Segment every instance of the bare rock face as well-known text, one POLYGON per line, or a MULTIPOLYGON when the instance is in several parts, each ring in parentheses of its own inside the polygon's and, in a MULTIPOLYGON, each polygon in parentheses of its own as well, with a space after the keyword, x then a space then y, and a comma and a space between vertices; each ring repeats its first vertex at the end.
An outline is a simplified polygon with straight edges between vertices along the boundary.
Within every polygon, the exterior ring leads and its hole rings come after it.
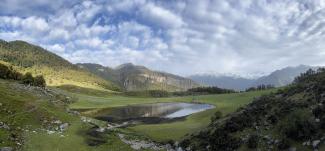
POLYGON ((125 64, 116 68, 116 72, 117 71, 120 78, 121 83, 123 83, 123 87, 127 90, 131 91, 140 90, 169 90, 178 91, 185 90, 199 86, 198 84, 190 79, 167 73, 154 71, 150 70, 147 68, 142 66, 138 66, 131 64, 125 64))
POLYGON ((192 88, 200 86, 195 82, 190 79, 175 75, 168 73, 160 72, 151 70, 143 66, 134 65, 130 63, 126 63, 128 64, 123 64, 113 69, 114 68, 105 67, 100 65, 94 64, 79 64, 77 65, 83 68, 86 68, 93 73, 105 79, 112 81, 124 89, 128 91, 154 90, 178 91, 186 90, 192 88))

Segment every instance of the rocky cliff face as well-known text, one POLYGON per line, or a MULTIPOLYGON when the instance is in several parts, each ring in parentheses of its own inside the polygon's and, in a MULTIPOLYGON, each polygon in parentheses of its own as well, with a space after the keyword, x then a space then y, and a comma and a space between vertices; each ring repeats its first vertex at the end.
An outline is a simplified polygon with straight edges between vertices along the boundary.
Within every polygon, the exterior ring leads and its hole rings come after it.
POLYGON ((153 71, 148 69, 148 68, 142 66, 138 66, 131 64, 125 64, 116 68, 116 70, 119 75, 120 80, 123 85, 124 88, 129 91, 146 90, 157 90, 178 91, 184 90, 195 87, 199 86, 194 81, 178 76, 167 73, 153 71))
POLYGON ((192 81, 192 80, 168 73, 153 71, 143 66, 139 66, 128 63, 127 64, 123 64, 113 69, 105 67, 98 67, 98 65, 91 65, 79 64, 79 66, 86 68, 105 79, 116 79, 117 83, 126 90, 129 91, 152 90, 180 91, 185 90, 199 86, 196 82, 192 81), (96 72, 94 72, 94 68, 97 68, 96 72), (108 69, 111 71, 106 71, 108 69))

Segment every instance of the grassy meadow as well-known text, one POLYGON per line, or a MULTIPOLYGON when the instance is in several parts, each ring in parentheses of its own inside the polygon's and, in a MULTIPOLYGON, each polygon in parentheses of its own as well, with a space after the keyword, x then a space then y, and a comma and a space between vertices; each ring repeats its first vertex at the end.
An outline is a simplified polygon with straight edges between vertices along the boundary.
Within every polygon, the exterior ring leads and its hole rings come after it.
POLYGON ((133 126, 128 128, 130 130, 144 135, 156 141, 179 140, 187 134, 196 132, 201 129, 205 127, 209 124, 211 118, 216 111, 221 111, 225 115, 232 112, 248 103, 252 101, 254 97, 269 93, 275 90, 266 90, 264 91, 259 91, 239 93, 226 94, 210 95, 192 96, 178 97, 156 98, 140 97, 130 97, 118 95, 96 96, 81 94, 73 93, 72 96, 78 98, 76 102, 70 105, 70 109, 91 109, 86 113, 90 114, 104 108, 109 108, 130 105, 149 103, 172 102, 196 102, 212 104, 216 106, 216 108, 188 116, 185 120, 170 123, 156 124, 146 124, 133 126))
POLYGON ((50 100, 57 100, 61 98, 47 96, 37 91, 30 89, 21 88, 21 85, 14 81, 0 80, 0 121, 4 123, 10 127, 10 129, 6 129, 0 128, 0 147, 11 146, 17 146, 19 150, 34 151, 67 151, 65 150, 74 151, 89 151, 93 150, 100 151, 105 150, 118 151, 123 150, 128 151, 132 150, 129 145, 124 144, 115 134, 106 136, 107 142, 106 144, 94 147, 88 146, 86 142, 88 136, 84 134, 92 125, 85 123, 80 120, 80 117, 69 114, 65 111, 65 106, 54 104, 50 100), (49 121, 56 120, 69 123, 69 126, 67 130, 61 133, 48 134, 44 129, 44 119, 49 121), (13 136, 25 145, 18 145, 16 141, 13 140, 13 136))

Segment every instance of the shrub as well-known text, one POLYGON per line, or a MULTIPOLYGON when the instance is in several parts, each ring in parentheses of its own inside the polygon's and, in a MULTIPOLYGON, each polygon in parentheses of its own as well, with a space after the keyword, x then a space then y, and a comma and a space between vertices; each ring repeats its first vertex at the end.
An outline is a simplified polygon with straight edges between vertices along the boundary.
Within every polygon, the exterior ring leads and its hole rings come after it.
POLYGON ((289 138, 296 140, 302 140, 311 139, 312 136, 317 132, 317 128, 315 123, 311 120, 309 120, 309 117, 312 115, 309 115, 305 112, 300 111, 296 111, 288 115, 288 117, 281 123, 280 128, 283 134, 284 134, 289 138))
POLYGON ((22 74, 14 70, 11 66, 9 67, 0 63, 0 78, 4 79, 8 79, 19 80, 21 79, 22 74))
POLYGON ((0 78, 5 79, 9 78, 7 77, 9 72, 9 68, 6 66, 2 64, 0 64, 0 78))
POLYGON ((211 146, 211 150, 216 150, 231 151, 235 150, 239 147, 241 143, 240 139, 234 136, 231 136, 226 130, 222 129, 217 129, 212 135, 212 136, 207 139, 209 139, 209 143, 211 146))
POLYGON ((290 142, 286 139, 281 139, 278 144, 278 149, 283 150, 285 150, 289 148, 290 146, 290 142))
POLYGON ((268 117, 268 119, 271 123, 272 124, 276 124, 278 121, 278 117, 276 115, 272 115, 268 117))
POLYGON ((325 108, 322 106, 317 106, 313 111, 314 116, 317 117, 321 117, 325 112, 325 108))
POLYGON ((321 129, 325 129, 325 117, 322 117, 320 121, 320 127, 321 129))
POLYGON ((222 116, 222 112, 218 111, 214 113, 214 114, 211 118, 211 120, 212 122, 217 120, 221 118, 222 116))
POLYGON ((34 86, 43 87, 43 88, 46 87, 46 83, 44 78, 41 74, 40 76, 36 76, 34 79, 34 83, 33 84, 34 86))
POLYGON ((151 97, 168 97, 169 95, 170 94, 166 91, 162 90, 149 90, 148 92, 151 97))
POLYGON ((31 73, 27 72, 22 78, 22 83, 25 84, 29 85, 33 85, 34 81, 34 79, 31 73))
POLYGON ((259 138, 258 135, 254 134, 250 135, 250 136, 247 142, 247 144, 248 148, 253 149, 255 149, 258 145, 259 138))

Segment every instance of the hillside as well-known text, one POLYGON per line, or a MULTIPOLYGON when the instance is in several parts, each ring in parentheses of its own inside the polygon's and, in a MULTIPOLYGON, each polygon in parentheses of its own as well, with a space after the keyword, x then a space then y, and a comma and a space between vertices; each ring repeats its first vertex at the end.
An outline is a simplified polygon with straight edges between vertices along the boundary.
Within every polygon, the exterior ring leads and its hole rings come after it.
POLYGON ((34 75, 42 75, 45 77, 46 81, 49 86, 72 85, 83 87, 98 89, 104 89, 117 90, 116 86, 110 82, 99 77, 85 70, 81 69, 64 59, 59 56, 44 49, 38 46, 33 45, 23 41, 16 41, 8 42, 1 40, 0 43, 0 61, 4 62, 12 66, 17 70, 23 73, 30 72, 34 75))
POLYGON ((124 64, 119 66, 114 69, 95 64, 78 64, 79 67, 88 69, 91 72, 105 79, 113 81, 128 91, 151 90, 161 90, 174 91, 187 90, 187 89, 200 86, 192 80, 168 73, 153 71, 143 66, 139 66, 130 63, 124 64))
POLYGON ((273 72, 268 75, 253 79, 244 78, 242 77, 224 76, 220 76, 204 74, 202 75, 195 75, 189 76, 189 78, 203 85, 210 86, 217 86, 221 88, 231 89, 238 90, 244 90, 250 87, 255 87, 259 85, 272 85, 276 87, 279 87, 287 85, 293 82, 294 78, 304 72, 311 68, 313 69, 317 69, 318 67, 307 66, 305 65, 299 65, 301 66, 291 67, 287 67, 273 72))
POLYGON ((118 73, 113 69, 109 67, 105 67, 101 65, 97 64, 89 63, 79 63, 77 64, 76 64, 79 68, 87 70, 96 75, 106 80, 111 81, 120 86, 121 84, 118 78, 118 73))
POLYGON ((256 79, 248 79, 239 77, 225 76, 206 75, 193 75, 189 77, 189 78, 203 85, 208 86, 217 86, 222 88, 238 90, 238 91, 243 90, 244 90, 249 87, 251 87, 255 80, 256 79))
POLYGON ((263 84, 266 85, 270 84, 276 87, 284 86, 289 84, 292 83, 295 78, 296 77, 302 73, 306 72, 309 69, 317 69, 317 67, 308 66, 304 65, 299 65, 301 66, 292 67, 288 67, 278 70, 277 70, 266 76, 261 77, 256 80, 253 85, 255 86, 263 84))
POLYGON ((220 150, 224 151, 237 150, 318 150, 324 150, 324 144, 325 138, 324 134, 325 130, 325 102, 325 70, 320 68, 317 72, 310 70, 298 77, 293 84, 274 93, 257 98, 251 103, 245 107, 238 110, 222 118, 218 117, 212 119, 212 122, 209 127, 197 134, 191 136, 182 142, 183 147, 193 150, 211 150, 216 151, 220 150))

